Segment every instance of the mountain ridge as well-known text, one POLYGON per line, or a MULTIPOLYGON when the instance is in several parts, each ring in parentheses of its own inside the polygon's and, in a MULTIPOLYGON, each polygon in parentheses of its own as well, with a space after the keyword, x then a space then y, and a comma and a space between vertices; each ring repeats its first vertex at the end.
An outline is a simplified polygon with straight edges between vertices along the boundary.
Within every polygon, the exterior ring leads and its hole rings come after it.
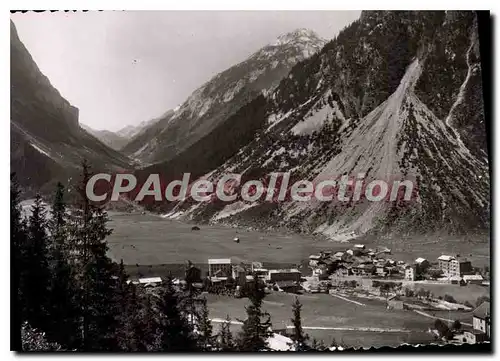
POLYGON ((270 44, 256 51, 245 60, 219 73, 196 89, 177 110, 165 113, 158 122, 145 129, 135 137, 122 149, 126 154, 147 164, 170 160, 192 145, 229 118, 242 107, 263 92, 269 91, 278 84, 282 77, 286 75, 291 67, 320 49, 326 41, 318 37, 314 32, 309 31, 306 38, 300 32, 294 35, 286 34, 289 38, 287 42, 274 45, 270 44))
POLYGON ((81 161, 85 158, 94 166, 94 170, 118 171, 131 168, 131 162, 127 157, 111 149, 80 127, 78 117, 78 109, 69 103, 51 83, 49 79, 42 73, 30 53, 19 38, 14 24, 11 20, 11 71, 10 75, 11 85, 11 114, 10 125, 11 141, 10 145, 11 153, 10 163, 12 172, 16 173, 21 186, 28 190, 36 191, 50 189, 52 183, 59 180, 66 184, 78 173, 81 161))
POLYGON ((299 232, 320 233, 339 240, 347 235, 392 232, 401 234, 412 233, 427 233, 445 229, 452 233, 464 233, 484 230, 489 227, 489 179, 480 74, 481 70, 477 42, 477 20, 473 12, 391 12, 369 11, 342 31, 318 53, 292 69, 275 90, 259 105, 261 118, 252 120, 262 125, 255 132, 252 140, 222 165, 209 170, 203 176, 215 182, 225 173, 243 174, 246 179, 259 179, 272 172, 294 171, 293 179, 310 179, 362 172, 375 179, 395 176, 398 180, 410 176, 418 183, 419 197, 411 207, 403 207, 399 204, 346 204, 284 202, 280 204, 259 202, 250 205, 240 200, 230 203, 197 203, 190 200, 164 208, 170 217, 190 220, 262 227, 286 227, 299 232), (443 74, 443 69, 453 72, 443 74))

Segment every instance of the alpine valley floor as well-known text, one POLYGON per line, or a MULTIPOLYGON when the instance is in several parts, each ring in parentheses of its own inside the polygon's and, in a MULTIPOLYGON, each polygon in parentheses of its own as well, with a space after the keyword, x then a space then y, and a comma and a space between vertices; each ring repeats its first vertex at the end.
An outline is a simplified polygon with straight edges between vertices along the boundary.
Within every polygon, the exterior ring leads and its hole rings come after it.
POLYGON ((432 237, 415 237, 404 240, 397 238, 364 239, 360 238, 347 243, 330 241, 325 238, 302 234, 282 233, 234 228, 221 225, 199 225, 200 231, 191 230, 193 224, 168 219, 152 214, 116 212, 109 211, 110 226, 113 230, 112 235, 107 239, 112 257, 117 260, 123 259, 126 265, 144 265, 183 264, 187 259, 197 264, 206 264, 208 258, 234 258, 242 261, 284 264, 299 264, 308 258, 310 254, 316 253, 321 250, 344 251, 354 243, 363 243, 368 249, 383 246, 390 248, 394 259, 410 262, 421 256, 433 262, 442 254, 458 254, 469 259, 475 267, 484 267, 490 264, 490 247, 488 235, 432 237), (232 241, 236 236, 240 239, 239 243, 232 241))

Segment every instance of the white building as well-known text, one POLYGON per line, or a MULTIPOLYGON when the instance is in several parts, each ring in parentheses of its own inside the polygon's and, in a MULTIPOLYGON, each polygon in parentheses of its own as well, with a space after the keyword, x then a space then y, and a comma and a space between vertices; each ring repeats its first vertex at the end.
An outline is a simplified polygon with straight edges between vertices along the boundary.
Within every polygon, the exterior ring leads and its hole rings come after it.
POLYGON ((490 309, 490 302, 484 302, 473 311, 473 330, 464 332, 464 335, 468 343, 474 343, 488 341, 490 338, 491 318, 490 309))
POLYGON ((208 259, 209 273, 209 277, 227 277, 231 276, 232 272, 232 268, 231 259, 208 259))
POLYGON ((407 266, 405 269, 405 280, 414 281, 415 281, 416 277, 416 266, 414 265, 410 265, 412 266, 407 266))
POLYGON ((444 275, 449 276, 459 275, 458 268, 458 263, 454 257, 453 256, 445 255, 441 255, 438 259, 438 267, 443 271, 444 275))
POLYGON ((319 255, 310 255, 309 258, 309 266, 311 267, 315 267, 317 266, 319 261, 321 260, 321 256, 319 255))

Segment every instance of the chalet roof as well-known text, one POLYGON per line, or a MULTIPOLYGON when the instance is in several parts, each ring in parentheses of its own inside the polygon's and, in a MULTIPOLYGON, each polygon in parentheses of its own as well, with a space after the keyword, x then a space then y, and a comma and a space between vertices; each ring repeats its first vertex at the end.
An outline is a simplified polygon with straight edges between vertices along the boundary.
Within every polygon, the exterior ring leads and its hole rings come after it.
POLYGON ((267 345, 268 343, 269 348, 275 351, 288 351, 293 350, 293 340, 290 338, 277 333, 273 333, 267 340, 267 345))
POLYGON ((159 277, 153 277, 149 278, 143 278, 139 279, 139 283, 141 284, 156 283, 161 283, 162 281, 163 280, 159 277))
POLYGON ((420 264, 425 261, 428 261, 424 258, 420 257, 416 259, 415 262, 416 264, 420 264))
POLYGON ((447 255, 440 255, 442 256, 438 257, 438 260, 445 261, 449 261, 454 259, 454 257, 447 255))
POLYGON ((478 280, 482 281, 483 279, 484 278, 480 275, 464 275, 463 277, 464 281, 468 281, 475 280, 480 281, 478 280))
POLYGON ((268 272, 268 269, 264 268, 254 268, 253 271, 256 272, 268 272))
POLYGON ((297 269, 272 269, 274 270, 269 270, 269 274, 284 273, 302 273, 297 269))
POLYGON ((208 259, 208 264, 231 264, 231 259, 208 259))
POLYGON ((485 319, 486 317, 490 315, 490 302, 483 302, 482 304, 473 311, 473 316, 478 318, 485 319))

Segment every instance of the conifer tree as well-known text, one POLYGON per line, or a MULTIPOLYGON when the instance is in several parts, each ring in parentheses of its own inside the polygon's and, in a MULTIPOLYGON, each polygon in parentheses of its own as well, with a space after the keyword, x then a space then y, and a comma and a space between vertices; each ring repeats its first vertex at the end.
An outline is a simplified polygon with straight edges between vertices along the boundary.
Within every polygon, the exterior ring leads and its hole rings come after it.
POLYGON ((234 351, 235 347, 234 343, 233 336, 230 329, 231 320, 228 314, 225 321, 225 322, 222 323, 220 329, 218 336, 219 342, 220 351, 234 351))
POLYGON ((43 330, 47 330, 48 322, 49 289, 51 277, 49 266, 48 242, 46 213, 41 196, 38 194, 31 209, 31 214, 28 220, 28 237, 26 247, 26 269, 25 284, 24 292, 26 304, 26 318, 32 327, 43 330))
POLYGON ((154 306, 156 305, 152 301, 152 295, 148 294, 142 294, 137 297, 139 303, 138 308, 139 311, 137 321, 134 325, 135 334, 138 342, 138 351, 159 351, 162 349, 161 340, 161 321, 158 316, 158 311, 154 306))
POLYGON ((119 349, 125 351, 139 351, 139 341, 136 334, 139 314, 138 313, 139 304, 137 300, 137 294, 134 285, 127 283, 128 277, 125 271, 123 260, 121 260, 118 269, 118 273, 116 279, 115 301, 118 312, 117 340, 119 349))
POLYGON ((293 306, 292 304, 293 312, 293 317, 291 320, 294 327, 294 332, 292 338, 295 344, 295 351, 303 351, 307 349, 306 341, 308 337, 304 332, 302 326, 301 315, 301 311, 302 305, 296 296, 293 306))
POLYGON ((182 301, 178 292, 174 288, 172 276, 170 275, 165 282, 159 306, 160 316, 161 346, 161 350, 170 352, 185 351, 192 351, 196 350, 196 341, 193 334, 193 330, 187 318, 194 316, 181 307, 182 301))
POLYGON ((116 330, 118 317, 114 294, 116 285, 116 270, 115 265, 107 255, 108 248, 105 239, 112 232, 107 227, 108 217, 101 207, 90 203, 86 195, 86 185, 91 176, 89 165, 85 160, 82 164, 82 179, 77 190, 80 197, 77 209, 71 217, 69 232, 72 238, 71 242, 74 248, 75 263, 77 267, 77 281, 79 286, 80 315, 82 335, 82 350, 87 351, 112 351, 118 349, 118 343, 116 339, 116 330))
POLYGON ((68 239, 66 225, 67 221, 66 206, 64 199, 64 186, 58 181, 51 212, 51 218, 49 222, 49 228, 52 240, 50 249, 51 269, 51 274, 50 293, 49 297, 50 303, 49 310, 50 316, 48 333, 50 338, 70 349, 74 349, 79 346, 80 336, 78 320, 78 309, 75 298, 76 290, 74 283, 74 273, 68 260, 69 254, 68 239))
POLYGON ((26 245, 26 232, 25 225, 23 221, 21 213, 19 184, 14 173, 11 173, 11 179, 10 202, 10 217, 11 221, 10 228, 11 238, 10 242, 11 250, 11 310, 12 317, 11 320, 13 332, 11 336, 11 350, 20 351, 22 348, 22 339, 21 335, 22 329, 22 323, 25 318, 24 314, 25 306, 23 291, 23 272, 25 268, 23 247, 26 245))
POLYGON ((213 327, 209 318, 209 312, 207 303, 207 299, 201 299, 201 308, 200 313, 198 318, 197 329, 199 334, 198 337, 198 342, 200 350, 209 351, 213 349, 215 337, 213 335, 213 327))
POLYGON ((126 332, 125 345, 122 345, 122 349, 127 351, 142 352, 159 350, 158 329, 156 314, 152 308, 149 298, 149 295, 143 295, 146 300, 141 300, 141 296, 139 295, 136 286, 130 283, 128 292, 127 309, 126 313, 127 317, 126 319, 127 323, 125 328, 126 332))
POLYGON ((249 352, 261 351, 267 348, 267 339, 272 335, 271 326, 271 321, 269 313, 262 311, 262 302, 265 296, 264 287, 259 281, 256 275, 254 275, 252 286, 249 296, 251 303, 250 305, 246 306, 247 319, 243 321, 242 331, 240 332, 237 344, 240 351, 249 352))

